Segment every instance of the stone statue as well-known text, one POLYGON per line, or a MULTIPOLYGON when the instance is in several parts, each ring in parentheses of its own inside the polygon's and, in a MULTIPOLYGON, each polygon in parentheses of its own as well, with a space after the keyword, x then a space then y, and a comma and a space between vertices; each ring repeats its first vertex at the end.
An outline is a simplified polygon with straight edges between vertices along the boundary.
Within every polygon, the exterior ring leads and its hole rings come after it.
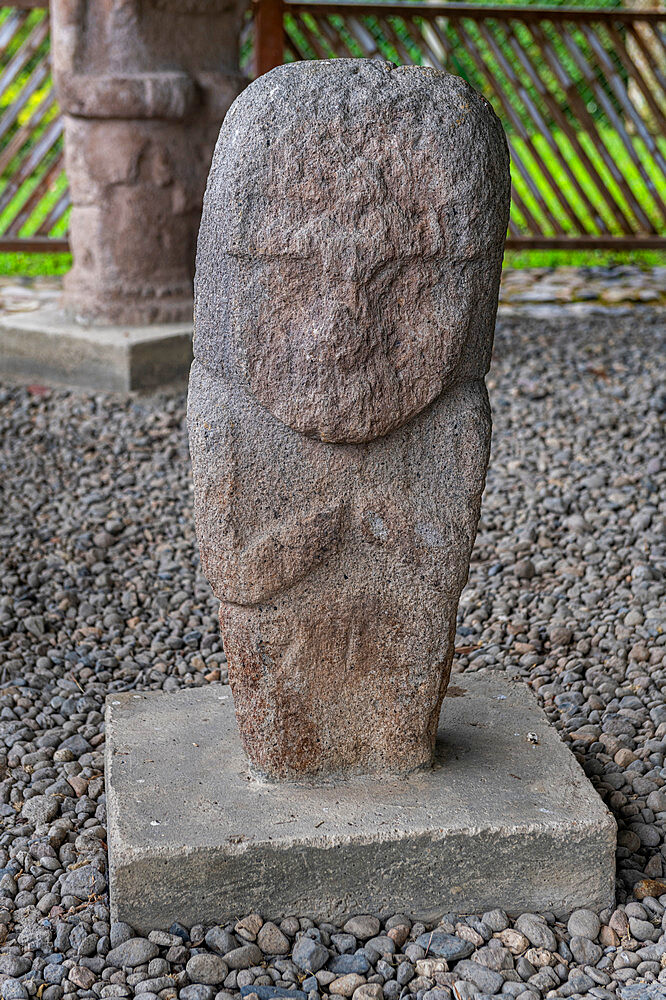
POLYGON ((65 280, 64 306, 86 322, 143 324, 191 319, 195 246, 205 182, 217 133, 228 107, 245 84, 238 69, 238 40, 246 0, 52 0, 52 59, 58 99, 64 114, 66 167, 72 199, 70 234, 74 263, 65 280))
POLYGON ((402 773, 431 764, 438 719, 450 672, 459 595, 466 581, 487 469, 491 423, 484 376, 489 367, 509 203, 508 153, 501 125, 487 102, 460 79, 442 72, 367 60, 336 60, 282 65, 250 85, 228 111, 213 158, 200 230, 195 288, 195 360, 191 371, 188 413, 194 481, 195 515, 203 569, 221 603, 220 620, 240 735, 254 771, 271 779, 380 772, 402 773))

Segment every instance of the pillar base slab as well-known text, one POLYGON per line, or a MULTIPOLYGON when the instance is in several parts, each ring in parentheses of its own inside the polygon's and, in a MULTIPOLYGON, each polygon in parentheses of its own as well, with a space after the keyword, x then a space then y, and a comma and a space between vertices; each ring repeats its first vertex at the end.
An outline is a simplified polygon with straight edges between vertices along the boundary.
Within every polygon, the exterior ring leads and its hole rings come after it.
POLYGON ((446 912, 473 913, 500 907, 512 913, 550 911, 562 916, 581 906, 597 910, 614 905, 616 826, 585 774, 524 685, 499 674, 454 674, 442 709, 434 768, 404 777, 359 778, 313 783, 266 783, 252 777, 238 737, 230 689, 219 684, 177 693, 126 693, 109 696, 106 713, 106 771, 112 919, 125 921, 142 932, 175 922, 222 923, 254 910, 271 920, 293 915, 340 921, 355 913, 404 914, 430 923, 446 912))
POLYGON ((192 357, 192 322, 169 323, 144 326, 115 325, 103 326, 84 325, 71 318, 64 310, 50 305, 28 312, 9 313, 0 316, 0 375, 47 384, 61 384, 89 389, 114 391, 149 390, 175 383, 183 383, 187 378, 192 357))

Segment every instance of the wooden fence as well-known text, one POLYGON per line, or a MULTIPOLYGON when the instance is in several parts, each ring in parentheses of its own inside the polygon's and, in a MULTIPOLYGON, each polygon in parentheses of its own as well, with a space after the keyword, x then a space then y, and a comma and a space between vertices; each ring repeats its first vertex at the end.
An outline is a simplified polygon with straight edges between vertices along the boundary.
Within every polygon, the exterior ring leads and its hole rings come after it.
POLYGON ((666 13, 614 9, 599 10, 505 6, 489 8, 459 3, 369 3, 284 0, 258 0, 255 9, 255 67, 258 74, 283 61, 343 56, 385 57, 397 63, 437 66, 464 77, 491 102, 506 128, 511 153, 513 188, 508 246, 515 248, 666 248, 666 13))
MULTIPOLYGON (((282 0, 255 0, 252 29, 241 50, 243 63, 261 73, 284 60, 378 55, 396 62, 441 67, 464 77, 491 101, 506 127, 512 158, 513 194, 508 246, 512 247, 587 248, 666 248, 666 12, 505 6, 493 8, 454 3, 367 3, 282 0)), ((0 250, 66 250, 69 196, 63 164, 62 126, 50 77, 48 8, 45 0, 17 0, 12 7, 0 7, 0 250)))
POLYGON ((66 235, 69 195, 63 160, 63 125, 54 96, 50 71, 49 19, 47 5, 33 0, 20 0, 13 7, 0 7, 0 250, 65 250, 69 247, 66 235))

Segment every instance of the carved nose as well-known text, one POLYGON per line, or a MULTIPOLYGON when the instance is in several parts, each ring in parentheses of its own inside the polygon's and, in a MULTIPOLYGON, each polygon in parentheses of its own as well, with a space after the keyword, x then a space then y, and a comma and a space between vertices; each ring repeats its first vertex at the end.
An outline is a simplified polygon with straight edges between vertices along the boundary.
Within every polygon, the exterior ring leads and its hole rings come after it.
POLYGON ((359 318, 354 309, 344 302, 338 302, 323 311, 319 316, 315 315, 312 331, 312 345, 318 360, 322 362, 340 361, 346 357, 352 344, 359 337, 359 318))

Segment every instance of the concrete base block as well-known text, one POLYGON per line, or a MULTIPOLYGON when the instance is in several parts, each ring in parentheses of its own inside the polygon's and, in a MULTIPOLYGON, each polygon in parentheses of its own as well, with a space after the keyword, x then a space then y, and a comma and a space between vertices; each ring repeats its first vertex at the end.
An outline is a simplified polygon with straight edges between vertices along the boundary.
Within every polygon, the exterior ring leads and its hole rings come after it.
POLYGON ((525 685, 497 675, 455 674, 441 714, 435 768, 403 778, 367 778, 313 785, 264 783, 251 776, 238 739, 229 687, 216 685, 178 693, 119 693, 107 700, 106 771, 112 917, 142 930, 167 927, 175 920, 220 924, 253 910, 272 920, 292 914, 340 920, 355 912, 406 913, 415 919, 434 921, 445 912, 478 913, 496 906, 514 912, 550 910, 563 916, 579 906, 597 909, 614 905, 615 822, 525 685))
POLYGON ((154 389, 163 385, 184 381, 187 377, 192 357, 192 323, 157 324, 149 326, 116 326, 98 327, 79 324, 55 306, 46 306, 34 311, 0 315, 0 374, 24 380, 78 386, 94 390, 125 391, 154 389))

